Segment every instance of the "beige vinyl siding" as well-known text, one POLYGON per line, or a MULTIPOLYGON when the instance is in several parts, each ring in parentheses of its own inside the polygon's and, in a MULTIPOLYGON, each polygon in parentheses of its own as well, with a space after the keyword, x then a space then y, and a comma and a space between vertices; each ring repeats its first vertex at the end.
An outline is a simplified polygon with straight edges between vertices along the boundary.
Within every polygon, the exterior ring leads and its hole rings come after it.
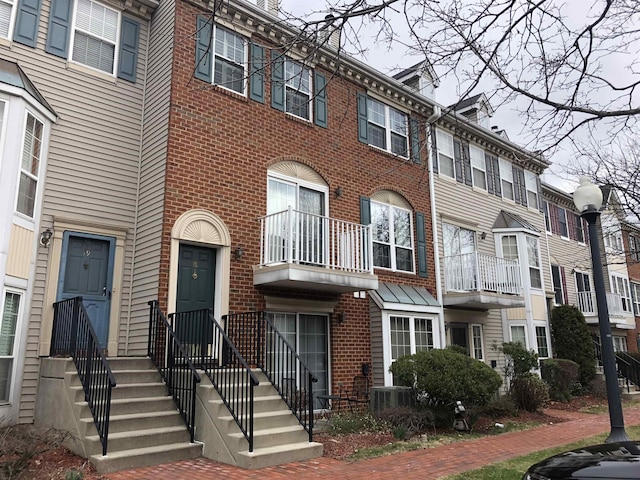
MULTIPOLYGON (((129 310, 125 306, 129 300, 138 171, 139 165, 144 77, 148 28, 147 21, 134 17, 140 24, 137 79, 134 83, 68 68, 66 60, 44 52, 50 8, 50 0, 42 0, 38 40, 36 49, 13 43, 11 48, 1 48, 1 57, 18 62, 31 80, 57 113, 58 121, 52 126, 45 183, 41 229, 53 226, 53 216, 81 219, 85 222, 114 225, 126 230, 123 278, 113 280, 121 283, 122 302, 120 309, 123 315, 129 310)), ((50 276, 57 277, 58 272, 47 272, 49 250, 40 248, 36 261, 36 272, 29 321, 19 422, 31 422, 33 418, 37 383, 40 328, 44 311, 51 312, 51 305, 43 305, 46 282, 50 276)))
POLYGON ((385 373, 384 368, 383 347, 384 343, 382 325, 382 313, 375 303, 370 299, 369 303, 371 342, 372 370, 372 386, 384 386, 384 377, 385 373))
POLYGON ((158 291, 165 177, 171 86, 173 37, 174 25, 174 0, 168 0, 161 3, 152 20, 147 77, 149 87, 146 91, 140 188, 135 251, 135 272, 133 281, 131 313, 128 325, 124 325, 119 344, 123 354, 130 355, 146 354, 148 331, 148 307, 147 302, 158 298, 158 291))

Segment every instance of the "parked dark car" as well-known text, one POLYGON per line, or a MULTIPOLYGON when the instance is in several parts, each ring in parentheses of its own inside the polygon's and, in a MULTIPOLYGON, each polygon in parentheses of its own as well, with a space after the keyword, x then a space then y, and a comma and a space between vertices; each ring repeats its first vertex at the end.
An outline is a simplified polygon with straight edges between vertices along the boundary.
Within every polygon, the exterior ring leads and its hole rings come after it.
POLYGON ((621 480, 640 479, 640 441, 628 441, 630 442, 611 443, 586 447, 562 453, 546 459, 530 467, 524 475, 522 480, 591 480, 596 479, 621 480))

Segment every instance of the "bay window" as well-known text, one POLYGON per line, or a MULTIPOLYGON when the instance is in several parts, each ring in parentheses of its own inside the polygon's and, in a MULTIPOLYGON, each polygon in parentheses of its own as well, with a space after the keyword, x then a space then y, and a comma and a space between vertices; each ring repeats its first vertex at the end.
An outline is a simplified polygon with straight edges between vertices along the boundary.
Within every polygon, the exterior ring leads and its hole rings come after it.
POLYGON ((27 113, 26 123, 23 142, 19 186, 16 210, 28 217, 33 217, 34 213, 41 158, 43 151, 43 143, 44 124, 30 113, 27 113))
POLYGON ((531 286, 533 288, 539 289, 542 288, 542 282, 538 244, 538 239, 527 235, 526 239, 527 249, 527 253, 531 286))

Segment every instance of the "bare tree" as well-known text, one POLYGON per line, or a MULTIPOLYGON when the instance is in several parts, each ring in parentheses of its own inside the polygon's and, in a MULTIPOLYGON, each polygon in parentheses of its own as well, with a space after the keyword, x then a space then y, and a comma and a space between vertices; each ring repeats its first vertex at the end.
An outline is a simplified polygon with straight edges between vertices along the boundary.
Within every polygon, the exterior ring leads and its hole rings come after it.
POLYGON ((498 105, 518 99, 516 103, 534 148, 550 148, 565 140, 573 141, 576 132, 586 130, 589 135, 595 126, 609 138, 635 127, 640 109, 639 95, 636 89, 640 82, 638 51, 640 47, 640 4, 633 0, 476 0, 326 0, 324 8, 314 3, 302 15, 299 9, 286 13, 287 1, 283 7, 283 18, 295 24, 304 32, 333 28, 341 28, 343 50, 355 55, 365 53, 367 46, 362 40, 362 32, 374 28, 377 42, 386 42, 391 51, 416 54, 431 61, 443 78, 455 76, 462 87, 459 91, 460 100, 480 86, 488 90, 493 104, 498 105))

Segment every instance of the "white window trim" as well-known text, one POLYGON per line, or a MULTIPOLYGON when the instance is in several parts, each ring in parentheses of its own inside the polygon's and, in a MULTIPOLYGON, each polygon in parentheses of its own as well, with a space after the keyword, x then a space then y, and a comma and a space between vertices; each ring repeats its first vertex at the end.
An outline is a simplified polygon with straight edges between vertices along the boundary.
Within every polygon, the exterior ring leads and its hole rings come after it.
POLYGON ((524 169, 525 188, 527 195, 527 199, 526 199, 528 207, 534 209, 538 209, 539 198, 538 194, 537 185, 537 175, 530 171, 524 169), (536 205, 529 205, 529 193, 531 193, 535 196, 536 200, 536 205))
POLYGON ((640 316, 640 283, 630 281, 630 286, 634 311, 635 316, 640 316))
POLYGON ((611 275, 612 292, 620 295, 621 299, 626 299, 628 307, 628 309, 624 309, 624 302, 623 305, 623 311, 626 313, 633 313, 633 302, 629 279, 624 275, 617 273, 613 272, 609 275, 611 275), (614 279, 620 279, 622 283, 621 291, 619 291, 619 283, 614 279))
MULTIPOLYGON (((285 113, 308 122, 311 122, 313 118, 313 100, 314 96, 313 73, 313 69, 303 62, 285 56, 284 66, 283 64, 285 80, 284 81, 284 101, 285 105, 284 107, 285 113), (292 112, 288 111, 287 98, 287 89, 289 89, 309 95, 308 110, 309 114, 308 118, 302 117, 292 112), (297 89, 295 85, 290 85, 287 80, 287 63, 294 63, 300 65, 302 69, 302 74, 306 71, 308 74, 308 79, 309 91, 307 92, 298 87, 297 89)), ((297 83, 301 86, 301 82, 297 83)))
POLYGON ((527 263, 529 275, 529 285, 532 289, 537 290, 544 290, 544 282, 542 270, 541 265, 542 263, 540 251, 540 243, 538 238, 530 235, 525 235, 524 243, 527 248, 527 263), (535 241, 536 247, 536 254, 538 262, 537 266, 532 265, 530 261, 528 251, 529 253, 528 245, 529 239, 535 241), (531 280, 531 269, 535 269, 539 271, 541 287, 533 287, 531 280))
POLYGON ((370 96, 367 99, 367 124, 370 123, 384 129, 385 133, 385 138, 386 148, 382 148, 374 145, 369 141, 370 146, 384 151, 402 158, 409 158, 410 153, 409 136, 409 117, 407 113, 397 108, 393 107, 382 101, 370 96), (385 114, 385 126, 372 120, 369 111, 369 102, 374 102, 383 106, 385 114), (393 130, 391 126, 391 109, 404 116, 405 131, 404 134, 393 130), (406 151, 406 156, 392 151, 392 132, 397 135, 405 138, 407 148, 406 151))
POLYGON ((501 186, 502 198, 509 201, 515 202, 515 189, 513 177, 513 166, 509 162, 502 158, 499 158, 499 165, 501 186), (512 198, 505 196, 505 190, 503 182, 508 182, 511 186, 512 198))
POLYGON ((560 230, 559 234, 561 238, 565 239, 569 239, 570 237, 569 227, 568 220, 568 214, 566 209, 558 206, 558 225, 560 230), (566 231, 566 236, 562 231, 562 227, 560 227, 564 224, 561 222, 561 218, 560 211, 564 212, 564 223, 566 231))
POLYGON ((524 329, 525 341, 525 348, 529 349, 529 344, 528 331, 526 322, 519 321, 517 322, 509 322, 509 336, 510 342, 514 342, 513 335, 513 331, 512 331, 514 327, 521 327, 524 329))
POLYGON ((560 266, 558 265, 552 264, 550 265, 551 269, 551 278, 552 284, 554 291, 554 298, 553 298, 555 307, 556 306, 565 304, 564 303, 565 293, 565 291, 562 280, 562 271, 560 266), (561 284, 557 286, 560 288, 560 291, 563 301, 562 303, 557 303, 556 301, 555 294, 556 288, 555 281, 553 277, 553 267, 556 267, 558 270, 558 274, 560 283, 561 284))
POLYGON ((8 28, 7 37, 0 36, 0 40, 5 40, 10 43, 13 37, 13 33, 15 26, 17 12, 17 8, 18 0, 0 0, 0 2, 10 5, 11 8, 11 12, 9 16, 9 23, 8 28))
POLYGON ((248 53, 248 47, 249 43, 246 38, 246 36, 239 33, 228 27, 214 23, 214 28, 213 28, 211 44, 212 53, 211 78, 212 84, 225 90, 237 95, 247 96, 248 86, 248 70, 249 66, 248 53), (243 71, 243 81, 242 79, 243 88, 242 92, 238 92, 222 84, 215 83, 215 65, 216 56, 218 56, 237 65, 234 61, 220 55, 216 54, 215 49, 216 35, 218 28, 219 28, 241 38, 243 42, 243 61, 242 65, 243 71))
POLYGON ((2 356, 2 358, 9 358, 13 359, 11 371, 11 379, 9 383, 9 387, 8 402, 1 402, 0 406, 7 405, 11 405, 16 403, 15 396, 18 372, 18 365, 23 354, 21 346, 22 328, 24 314, 26 303, 26 291, 6 286, 5 286, 0 299, 0 325, 3 320, 3 316, 6 298, 7 293, 16 294, 20 296, 20 301, 16 323, 13 348, 13 355, 9 356, 2 356))
POLYGON ((470 323, 470 329, 471 341, 470 343, 473 351, 472 354, 474 355, 471 357, 477 360, 484 361, 485 359, 484 338, 483 340, 484 334, 482 324, 470 323), (479 347, 480 349, 481 357, 479 358, 475 356, 476 346, 475 342, 474 329, 476 327, 480 329, 480 343, 479 347))
POLYGON ((382 310, 382 327, 384 378, 384 386, 393 386, 393 377, 389 370, 389 368, 393 362, 391 355, 391 317, 410 317, 410 340, 412 343, 412 354, 415 353, 415 318, 423 318, 431 320, 434 349, 442 348, 440 341, 439 321, 438 316, 434 314, 413 312, 401 310, 382 310))
POLYGON ((42 178, 43 164, 46 158, 46 142, 48 141, 46 127, 47 129, 47 122, 34 112, 27 107, 24 112, 24 117, 22 130, 22 134, 20 142, 20 155, 18 160, 17 177, 14 202, 13 204, 14 208, 13 212, 15 216, 28 222, 29 228, 33 228, 33 224, 38 217, 39 209, 39 199, 41 194, 42 184, 42 178), (23 170, 22 165, 22 161, 24 154, 27 122, 31 115, 34 119, 42 124, 42 136, 40 148, 40 157, 38 163, 38 174, 35 176, 29 172, 23 170), (36 185, 33 212, 31 216, 18 211, 17 207, 18 205, 20 188, 20 180, 23 172, 30 178, 36 181, 36 185))
MULTIPOLYGON (((409 274, 416 274, 416 268, 414 236, 415 233, 413 219, 414 212, 410 210, 394 205, 378 201, 371 199, 371 204, 375 203, 384 207, 390 209, 389 222, 389 237, 391 241, 388 243, 379 242, 373 239, 373 243, 377 243, 387 245, 390 247, 390 267, 385 267, 374 265, 374 268, 388 271, 408 273, 409 274), (411 247, 405 247, 401 246, 398 248, 411 249, 411 256, 412 270, 398 270, 396 262, 396 247, 393 220, 393 209, 401 210, 409 213, 410 227, 410 239, 411 247)), ((373 260, 375 263, 375 258, 373 260)))
POLYGON ((545 230, 548 235, 553 235, 551 223, 551 219, 549 213, 549 202, 545 200, 543 200, 543 212, 545 223, 545 230))
MULTIPOLYGON (((77 61, 73 60, 73 50, 76 36, 75 33, 78 30, 96 39, 95 35, 79 30, 76 25, 77 15, 78 0, 73 0, 73 9, 72 20, 70 24, 70 34, 68 54, 68 62, 72 64, 79 65, 90 70, 115 78, 118 70, 119 55, 122 15, 120 11, 113 8, 104 3, 94 0, 88 0, 117 13, 116 35, 114 44, 114 51, 113 72, 105 72, 105 71, 77 61)), ((111 41, 100 38, 100 40, 109 43, 111 41)))
POLYGON ((436 130, 436 142, 438 161, 438 174, 443 176, 449 178, 455 179, 455 161, 453 136, 447 132, 438 128, 436 130), (443 155, 449 158, 449 154, 442 149, 442 142, 446 138, 446 142, 450 148, 451 167, 452 175, 449 175, 443 172, 440 156, 443 155))
POLYGON ((472 170, 472 175, 471 173, 473 187, 477 188, 486 192, 487 188, 487 180, 486 169, 485 154, 484 150, 480 148, 473 145, 469 145, 471 166, 472 170), (475 178, 475 170, 481 171, 484 177, 485 186, 484 187, 476 185, 475 178))
POLYGON ((539 355, 539 348, 538 341, 537 328, 545 328, 545 335, 547 348, 548 356, 539 356, 540 359, 552 358, 550 335, 549 326, 545 323, 534 323, 533 328, 533 332, 535 335, 535 350, 539 355))
MULTIPOLYGON (((272 178, 272 179, 295 185, 296 189, 296 197, 298 197, 298 192, 301 187, 320 192, 323 194, 325 216, 329 218, 329 190, 328 186, 317 183, 306 181, 302 179, 281 174, 270 170, 267 175, 267 203, 270 194, 269 185, 269 179, 272 178)), ((294 209, 298 208, 296 205, 294 209)))

